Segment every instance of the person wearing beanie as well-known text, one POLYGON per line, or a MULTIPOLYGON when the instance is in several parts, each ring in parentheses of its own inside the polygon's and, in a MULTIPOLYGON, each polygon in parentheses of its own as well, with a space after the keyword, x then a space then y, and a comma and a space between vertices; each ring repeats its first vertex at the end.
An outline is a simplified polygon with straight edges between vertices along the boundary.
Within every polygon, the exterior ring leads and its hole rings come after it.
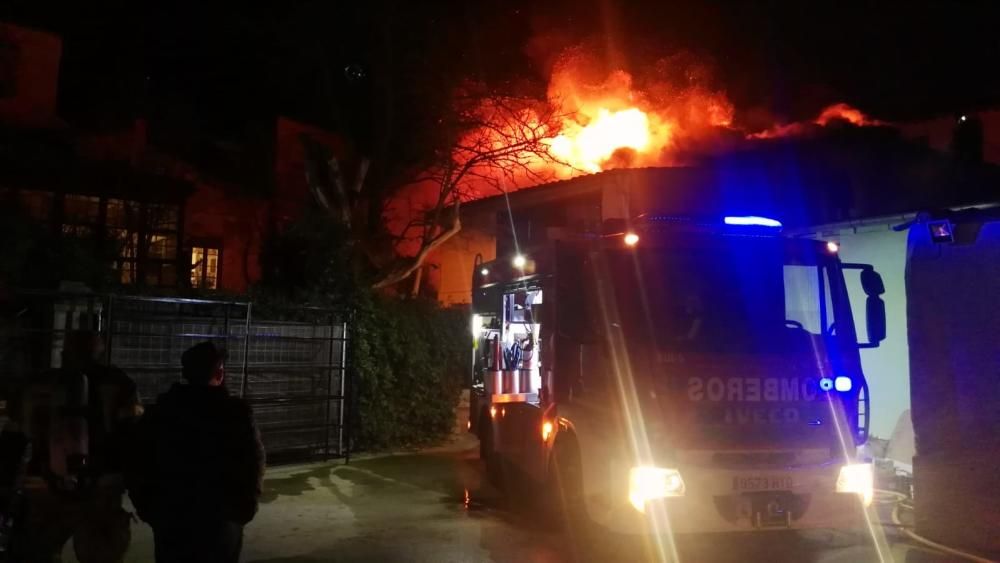
POLYGON ((181 357, 183 383, 176 383, 148 409, 141 422, 140 441, 136 445, 136 457, 129 479, 129 493, 140 518, 153 528, 156 563, 237 562, 242 546, 243 526, 252 520, 257 511, 265 462, 264 450, 249 405, 241 399, 230 395, 225 386, 225 351, 207 341, 186 350, 181 357))

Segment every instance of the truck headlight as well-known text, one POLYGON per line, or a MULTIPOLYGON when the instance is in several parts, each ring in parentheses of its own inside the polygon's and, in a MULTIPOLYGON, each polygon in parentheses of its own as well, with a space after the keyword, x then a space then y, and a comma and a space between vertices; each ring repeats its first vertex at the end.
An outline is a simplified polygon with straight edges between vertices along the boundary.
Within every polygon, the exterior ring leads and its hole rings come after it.
POLYGON ((874 488, 874 483, 873 466, 869 463, 861 463, 859 464, 849 464, 842 467, 839 474, 836 485, 836 491, 839 493, 854 493, 859 495, 862 499, 865 507, 869 506, 873 502, 874 488))
POLYGON ((683 496, 685 491, 685 486, 679 471, 675 469, 663 468, 648 466, 632 467, 629 474, 629 502, 640 512, 645 512, 645 506, 648 501, 661 498, 683 496))

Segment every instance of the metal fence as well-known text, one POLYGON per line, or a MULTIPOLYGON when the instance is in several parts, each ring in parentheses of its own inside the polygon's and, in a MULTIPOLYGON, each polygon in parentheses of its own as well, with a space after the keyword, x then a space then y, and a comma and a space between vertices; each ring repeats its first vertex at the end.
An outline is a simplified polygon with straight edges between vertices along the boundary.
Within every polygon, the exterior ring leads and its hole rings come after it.
POLYGON ((104 334, 106 361, 124 370, 135 381, 143 403, 151 403, 181 377, 181 353, 198 342, 211 340, 227 349, 226 376, 230 392, 246 399, 251 405, 271 462, 349 456, 349 371, 347 361, 350 316, 348 311, 301 307, 262 310, 251 302, 63 293, 22 293, 15 295, 0 321, 0 381, 12 383, 60 365, 64 334, 69 330, 89 328, 104 334))

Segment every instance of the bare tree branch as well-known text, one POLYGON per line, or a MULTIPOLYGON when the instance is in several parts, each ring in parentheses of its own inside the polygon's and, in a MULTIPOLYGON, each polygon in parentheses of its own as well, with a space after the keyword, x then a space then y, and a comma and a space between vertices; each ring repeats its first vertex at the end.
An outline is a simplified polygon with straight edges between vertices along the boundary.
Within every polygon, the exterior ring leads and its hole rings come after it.
POLYGON ((363 158, 357 163, 357 169, 351 179, 350 185, 346 184, 340 161, 331 149, 305 133, 301 133, 299 137, 305 152, 305 171, 306 181, 309 191, 319 206, 350 230, 353 226, 357 203, 361 201, 361 195, 370 165, 369 159, 363 158), (325 171, 319 164, 324 163, 325 171))
POLYGON ((459 212, 460 203, 456 201, 454 205, 454 210, 450 227, 446 230, 441 231, 424 242, 417 254, 391 270, 380 280, 372 286, 377 289, 388 287, 405 280, 420 268, 430 253, 462 230, 459 212))
MULTIPOLYGON (((416 241, 417 249, 413 256, 397 260, 388 267, 382 265, 392 254, 390 247, 375 249, 379 242, 361 237, 361 245, 374 265, 383 271, 373 284, 375 288, 389 287, 415 275, 412 293, 419 293, 421 268, 429 255, 461 231, 460 202, 529 182, 539 183, 553 179, 553 171, 565 166, 550 153, 552 139, 559 134, 562 118, 554 114, 550 104, 524 98, 497 96, 484 91, 482 87, 472 84, 453 95, 453 111, 441 118, 437 131, 442 149, 431 153, 431 161, 420 170, 408 175, 409 181, 398 183, 398 178, 384 179, 381 193, 394 193, 407 186, 419 186, 432 201, 424 208, 417 209, 414 200, 408 203, 413 214, 400 231, 392 234, 397 244, 404 241, 416 241)), ((300 137, 306 156, 306 181, 310 193, 321 209, 350 230, 361 233, 353 224, 363 217, 385 215, 389 210, 389 200, 363 193, 371 162, 364 157, 349 172, 343 168, 344 162, 326 146, 304 133, 300 137), (381 208, 382 214, 360 213, 381 208)), ((396 199, 393 204, 407 203, 396 199)))

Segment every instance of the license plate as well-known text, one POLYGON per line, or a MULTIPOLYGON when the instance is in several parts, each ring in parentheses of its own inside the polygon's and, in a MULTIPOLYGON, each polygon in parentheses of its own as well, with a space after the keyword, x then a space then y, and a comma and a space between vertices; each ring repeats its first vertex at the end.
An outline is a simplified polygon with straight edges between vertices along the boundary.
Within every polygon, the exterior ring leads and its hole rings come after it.
POLYGON ((789 476, 739 476, 733 477, 733 490, 742 492, 765 491, 776 491, 791 490, 793 487, 793 479, 789 476))

